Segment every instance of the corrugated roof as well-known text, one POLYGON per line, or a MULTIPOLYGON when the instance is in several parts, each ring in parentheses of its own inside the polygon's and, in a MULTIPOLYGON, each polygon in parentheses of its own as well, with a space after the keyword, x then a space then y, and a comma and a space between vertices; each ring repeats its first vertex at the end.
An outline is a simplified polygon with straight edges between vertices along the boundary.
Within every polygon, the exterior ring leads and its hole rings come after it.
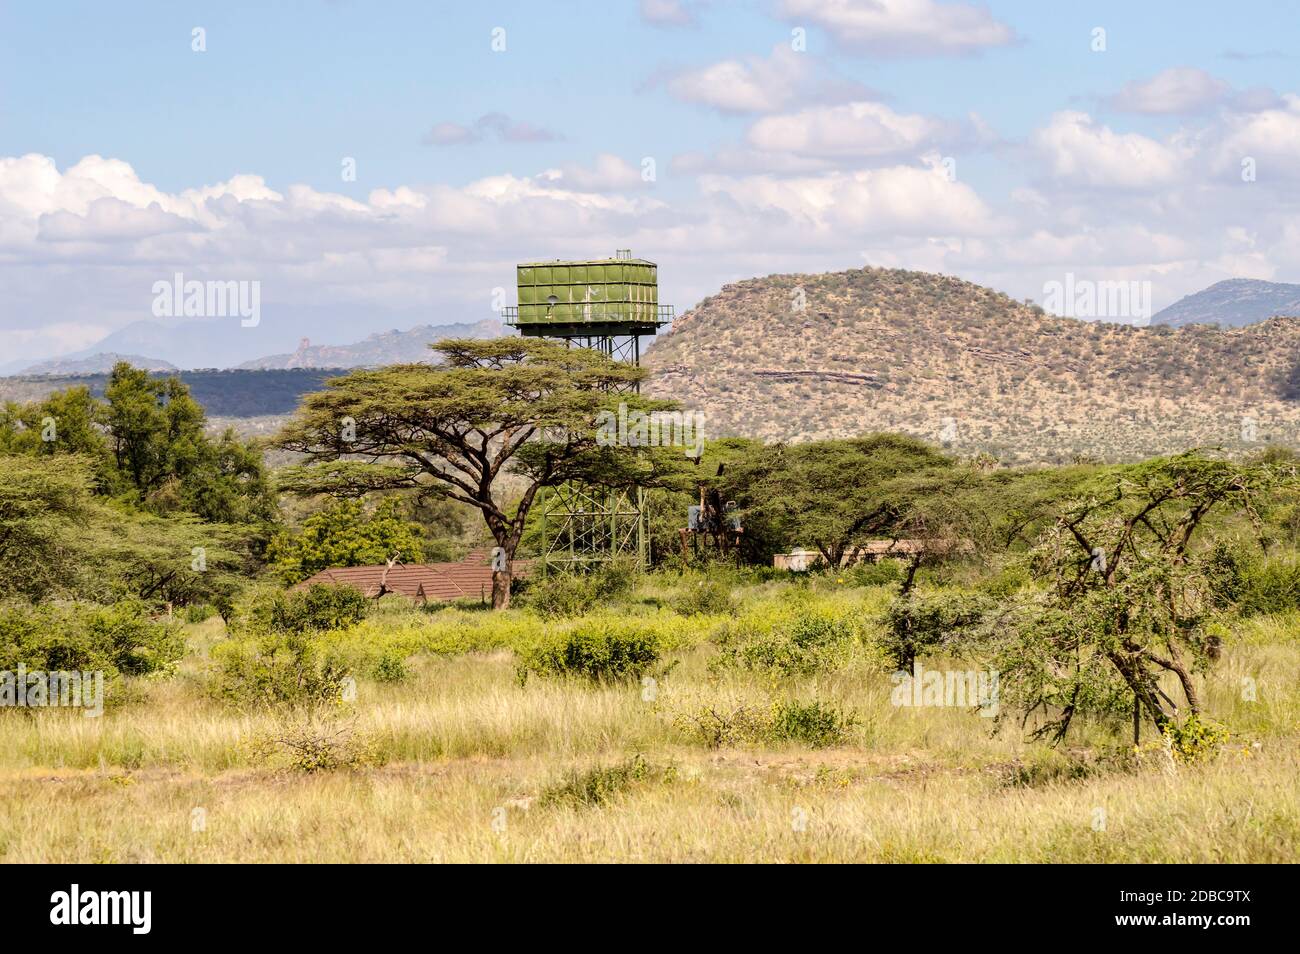
MULTIPOLYGON (((396 593, 418 602, 466 599, 490 599, 492 587, 492 573, 487 548, 480 548, 470 552, 462 561, 441 563, 382 565, 330 568, 319 572, 294 587, 299 590, 316 583, 353 586, 369 597, 377 597, 386 593, 396 593)), ((516 560, 513 566, 514 576, 528 576, 532 560, 516 560)))

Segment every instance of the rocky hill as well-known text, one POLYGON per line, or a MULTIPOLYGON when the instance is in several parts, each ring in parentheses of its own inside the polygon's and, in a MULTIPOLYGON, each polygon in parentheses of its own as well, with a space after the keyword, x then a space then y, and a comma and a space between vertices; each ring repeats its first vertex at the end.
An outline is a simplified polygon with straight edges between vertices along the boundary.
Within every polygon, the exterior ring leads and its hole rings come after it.
POLYGON ((1185 297, 1154 315, 1151 323, 1181 326, 1195 323, 1216 324, 1222 327, 1241 327, 1278 315, 1300 315, 1300 284, 1275 283, 1250 279, 1232 279, 1219 282, 1197 293, 1185 297))
POLYGON ((776 440, 804 440, 894 429, 946 445, 957 454, 988 453, 1007 463, 1059 462, 1081 457, 1121 461, 1203 445, 1245 450, 1267 443, 1300 441, 1300 318, 1277 318, 1237 329, 1141 327, 1053 317, 990 289, 947 276, 898 270, 866 269, 818 275, 778 275, 734 283, 684 314, 648 351, 643 362, 653 373, 644 390, 706 414, 706 435, 741 434, 776 440))

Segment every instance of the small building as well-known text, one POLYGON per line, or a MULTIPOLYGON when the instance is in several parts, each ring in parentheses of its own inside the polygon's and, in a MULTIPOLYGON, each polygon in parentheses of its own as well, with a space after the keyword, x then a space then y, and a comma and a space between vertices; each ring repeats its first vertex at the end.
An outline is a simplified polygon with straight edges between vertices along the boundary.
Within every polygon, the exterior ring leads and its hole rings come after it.
MULTIPOLYGON (((882 559, 908 559, 918 555, 946 555, 958 552, 967 552, 972 548, 968 541, 941 539, 896 539, 892 540, 870 540, 848 550, 841 559, 841 566, 849 566, 862 562, 878 562, 882 559)), ((826 565, 826 558, 820 551, 797 548, 791 552, 775 554, 773 558, 773 566, 778 569, 784 569, 794 572, 804 572, 814 567, 826 565)))
MULTIPOLYGON (((352 586, 372 599, 391 593, 403 596, 416 603, 447 602, 464 599, 490 601, 492 592, 492 572, 490 555, 485 548, 477 548, 459 562, 355 566, 330 568, 320 571, 296 585, 294 589, 304 589, 316 583, 352 586)), ((516 560, 513 564, 513 575, 518 578, 529 575, 532 560, 516 560)))

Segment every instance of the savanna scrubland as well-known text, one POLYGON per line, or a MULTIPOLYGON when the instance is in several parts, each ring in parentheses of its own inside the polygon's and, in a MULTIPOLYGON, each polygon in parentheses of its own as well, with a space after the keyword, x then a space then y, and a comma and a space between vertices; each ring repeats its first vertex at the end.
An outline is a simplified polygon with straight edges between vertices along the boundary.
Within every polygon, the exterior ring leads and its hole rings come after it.
MULTIPOLYGON (((1129 464, 1012 469, 889 434, 785 446, 731 439, 707 445, 703 462, 658 470, 651 500, 652 571, 615 561, 586 573, 516 577, 507 609, 476 600, 426 607, 337 587, 288 588, 325 564, 381 562, 389 552, 450 557, 485 539, 471 506, 394 489, 338 500, 312 492, 289 498, 254 448, 233 436, 210 438, 183 388, 125 371, 100 401, 74 391, 7 410, 0 457, 0 569, 7 597, 0 609, 0 670, 103 672, 103 715, 72 707, 0 707, 0 859, 7 861, 533 861, 1295 862, 1300 835, 1300 531, 1294 454, 1276 446, 1242 457, 1205 450, 1129 464), (681 555, 675 532, 702 482, 738 503, 746 533, 739 551, 681 555), (907 559, 835 567, 870 538, 929 541, 907 559), (799 544, 824 554, 830 566, 798 575, 770 568, 770 554, 799 544), (40 439, 46 417, 62 437, 40 439)), ((521 518, 518 556, 536 546, 534 525, 521 518)))

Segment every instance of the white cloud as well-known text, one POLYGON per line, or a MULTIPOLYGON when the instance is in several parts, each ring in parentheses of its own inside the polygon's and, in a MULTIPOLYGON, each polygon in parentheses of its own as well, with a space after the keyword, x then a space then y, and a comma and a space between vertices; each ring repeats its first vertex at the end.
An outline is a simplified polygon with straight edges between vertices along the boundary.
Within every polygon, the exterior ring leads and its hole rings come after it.
POLYGON ((840 100, 863 96, 867 91, 862 86, 839 79, 828 72, 822 61, 794 51, 785 45, 777 45, 768 56, 754 56, 717 62, 701 68, 680 71, 667 80, 667 88, 671 95, 683 101, 707 106, 725 113, 738 114, 775 112, 797 103, 840 100))
POLYGON ((707 194, 724 195, 745 209, 757 213, 778 212, 792 224, 808 226, 816 230, 845 230, 845 237, 886 233, 934 235, 976 234, 988 231, 993 225, 991 213, 973 189, 963 183, 952 181, 936 168, 898 166, 879 169, 831 173, 819 176, 780 178, 769 176, 732 177, 701 176, 701 189, 707 194))
POLYGON ((888 56, 969 54, 983 49, 1007 45, 1015 41, 1015 33, 1009 26, 995 19, 986 6, 967 3, 941 3, 934 0, 781 0, 780 11, 784 18, 795 23, 811 23, 826 30, 839 47, 848 51, 888 56))
POLYGON ((587 167, 576 164, 568 164, 556 170, 549 170, 538 177, 571 188, 579 192, 619 192, 646 188, 652 183, 644 179, 640 168, 615 155, 603 153, 597 156, 592 167, 587 167))
POLYGON ((102 197, 89 202, 84 214, 60 210, 41 215, 37 223, 39 240, 55 242, 96 241, 117 242, 174 232, 202 231, 202 226, 190 219, 164 211, 156 201, 143 209, 115 197, 102 197))
POLYGON ((7 355, 24 350, 29 353, 58 353, 72 351, 88 346, 103 337, 110 330, 104 326, 86 323, 59 322, 44 325, 38 328, 0 330, 0 349, 7 355))
POLYGON ((924 116, 898 113, 883 104, 870 102, 854 102, 842 105, 813 107, 792 114, 766 117, 756 122, 748 132, 748 142, 757 149, 824 158, 848 157, 867 158, 917 152, 945 132, 944 124, 924 116))
POLYGON ((1147 80, 1127 83, 1109 102, 1114 108, 1122 111, 1145 114, 1181 114, 1198 112, 1210 108, 1223 99, 1230 89, 1229 84, 1200 69, 1189 67, 1175 67, 1164 70, 1147 80))
POLYGON ((1185 157, 1178 150, 1136 133, 1118 133, 1103 125, 1097 124, 1086 112, 1064 111, 1054 114, 1048 124, 1034 133, 1031 141, 1049 164, 1052 174, 1063 182, 1076 185, 1130 189, 1147 188, 1171 183, 1177 176, 1185 157))
POLYGON ((1208 143, 1214 143, 1214 166, 1219 172, 1239 170, 1242 159, 1249 157, 1255 160, 1256 174, 1259 181, 1300 178, 1300 95, 1285 94, 1278 107, 1251 112, 1227 115, 1222 128, 1206 138, 1208 143))

